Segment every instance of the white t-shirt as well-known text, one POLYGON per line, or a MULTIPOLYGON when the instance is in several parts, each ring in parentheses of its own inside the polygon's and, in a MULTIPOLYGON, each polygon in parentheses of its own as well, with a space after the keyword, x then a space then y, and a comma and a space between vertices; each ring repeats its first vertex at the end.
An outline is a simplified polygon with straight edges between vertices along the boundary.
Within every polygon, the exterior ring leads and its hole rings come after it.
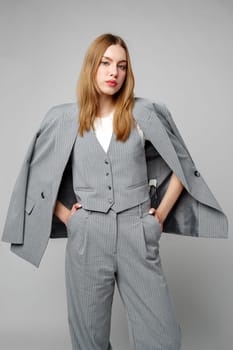
MULTIPOLYGON (((95 133, 98 140, 102 146, 106 153, 107 151, 111 140, 113 129, 113 113, 115 112, 111 112, 108 116, 95 118, 94 124, 95 128, 95 133)), ((137 123, 136 123, 138 131, 142 141, 143 147, 145 144, 145 139, 143 133, 143 132, 137 123)))

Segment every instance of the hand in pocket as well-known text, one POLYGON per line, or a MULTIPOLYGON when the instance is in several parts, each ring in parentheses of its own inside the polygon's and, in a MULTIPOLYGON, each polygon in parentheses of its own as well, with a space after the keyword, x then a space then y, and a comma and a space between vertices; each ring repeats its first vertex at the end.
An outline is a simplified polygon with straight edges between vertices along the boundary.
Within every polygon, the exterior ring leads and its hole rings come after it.
POLYGON ((71 209, 65 223, 67 225, 72 215, 83 206, 81 204, 77 202, 77 203, 74 204, 71 209))
POLYGON ((155 208, 150 208, 149 212, 151 216, 152 214, 155 219, 156 220, 157 220, 160 225, 161 229, 161 233, 163 230, 163 223, 160 217, 155 208))

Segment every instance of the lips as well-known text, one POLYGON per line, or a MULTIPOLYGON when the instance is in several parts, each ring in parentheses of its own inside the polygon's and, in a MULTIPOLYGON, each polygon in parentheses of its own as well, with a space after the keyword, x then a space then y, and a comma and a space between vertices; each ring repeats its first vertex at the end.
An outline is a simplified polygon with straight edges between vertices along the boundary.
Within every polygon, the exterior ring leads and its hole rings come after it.
POLYGON ((105 82, 110 86, 114 86, 113 87, 117 85, 117 82, 114 80, 110 80, 105 82))

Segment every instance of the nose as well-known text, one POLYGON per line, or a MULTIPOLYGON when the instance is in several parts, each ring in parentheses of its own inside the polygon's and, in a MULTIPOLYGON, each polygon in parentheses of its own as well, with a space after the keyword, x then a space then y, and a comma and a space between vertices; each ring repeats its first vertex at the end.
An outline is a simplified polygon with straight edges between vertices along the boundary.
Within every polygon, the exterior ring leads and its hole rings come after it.
POLYGON ((110 75, 113 76, 117 76, 117 69, 116 65, 112 65, 110 71, 110 75))

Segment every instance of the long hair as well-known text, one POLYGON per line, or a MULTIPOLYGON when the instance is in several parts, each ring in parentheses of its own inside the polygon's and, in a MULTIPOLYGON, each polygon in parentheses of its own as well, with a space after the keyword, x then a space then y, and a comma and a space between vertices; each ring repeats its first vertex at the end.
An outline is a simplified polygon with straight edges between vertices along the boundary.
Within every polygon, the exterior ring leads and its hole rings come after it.
POLYGON ((100 92, 96 82, 96 74, 103 55, 107 48, 111 45, 115 45, 117 44, 123 47, 126 53, 127 66, 126 75, 123 85, 117 93, 113 95, 114 105, 113 128, 117 140, 126 141, 132 128, 136 125, 132 115, 132 111, 134 102, 134 84, 135 82, 133 73, 128 49, 126 44, 122 38, 112 34, 108 33, 99 36, 92 42, 87 51, 84 60, 77 85, 77 99, 79 106, 79 126, 78 131, 81 136, 83 136, 84 131, 89 131, 92 126, 94 129, 94 121, 97 114, 98 106, 98 99, 100 92))

